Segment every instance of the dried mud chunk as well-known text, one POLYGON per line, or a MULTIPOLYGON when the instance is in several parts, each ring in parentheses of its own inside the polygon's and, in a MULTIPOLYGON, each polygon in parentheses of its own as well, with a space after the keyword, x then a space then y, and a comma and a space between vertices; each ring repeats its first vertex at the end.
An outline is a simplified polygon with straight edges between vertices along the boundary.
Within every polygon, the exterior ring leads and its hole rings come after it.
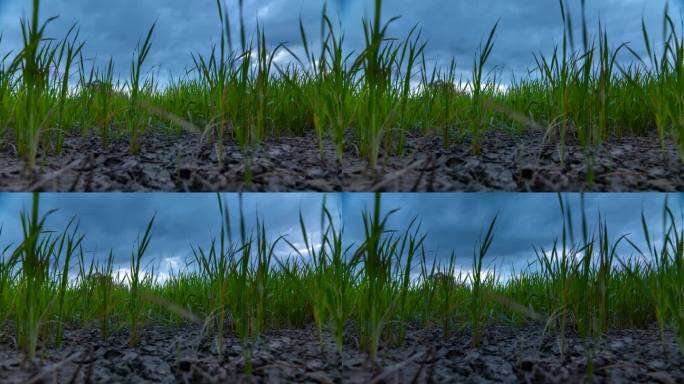
POLYGON ((485 166, 484 173, 484 177, 485 185, 491 186, 492 189, 507 191, 511 191, 517 189, 517 186, 514 180, 512 172, 510 170, 498 165, 493 165, 491 166, 485 166))
POLYGON ((167 362, 158 357, 144 357, 142 359, 140 375, 144 378, 159 383, 174 383, 175 379, 172 373, 171 368, 167 362))
POLYGON ((677 190, 671 182, 665 179, 660 179, 656 180, 653 180, 649 182, 650 188, 648 189, 653 189, 657 191, 664 192, 676 192, 677 190))
POLYGON ((652 372, 648 374, 648 379, 653 381, 654 383, 667 384, 676 384, 677 382, 669 373, 661 371, 657 372, 652 372))

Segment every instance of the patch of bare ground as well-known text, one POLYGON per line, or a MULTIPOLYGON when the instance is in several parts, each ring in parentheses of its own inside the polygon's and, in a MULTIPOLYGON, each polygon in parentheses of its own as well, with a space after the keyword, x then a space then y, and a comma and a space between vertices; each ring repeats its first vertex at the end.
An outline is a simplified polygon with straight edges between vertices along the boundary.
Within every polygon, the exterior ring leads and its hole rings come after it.
POLYGON ((270 140, 250 152, 250 162, 235 144, 226 142, 221 166, 214 147, 202 142, 199 135, 187 133, 176 136, 154 133, 143 136, 140 155, 130 155, 127 141, 121 139, 104 149, 98 138, 71 137, 66 139, 64 150, 60 155, 42 156, 35 170, 28 170, 9 145, 0 152, 0 190, 7 191, 317 191, 618 191, 684 191, 684 163, 675 145, 669 140, 663 149, 657 137, 630 137, 611 140, 593 150, 594 183, 587 183, 588 155, 576 141, 570 140, 565 147, 566 158, 561 162, 558 145, 545 140, 542 133, 517 134, 489 133, 484 141, 481 155, 474 155, 467 139, 445 147, 438 137, 413 137, 408 139, 405 154, 382 157, 374 170, 351 145, 339 162, 332 144, 326 143, 321 151, 315 137, 294 137, 270 140), (251 169, 252 183, 245 183, 245 169, 251 169))
POLYGON ((250 378, 244 374, 245 361, 240 342, 230 335, 226 338, 221 356, 211 339, 202 335, 200 327, 192 326, 179 327, 148 326, 143 331, 140 345, 136 348, 128 347, 126 333, 115 334, 104 343, 96 329, 67 331, 62 348, 49 348, 39 351, 40 358, 31 363, 26 362, 10 341, 0 343, 0 383, 109 382, 143 383, 148 382, 175 383, 262 382, 269 383, 292 382, 329 383, 500 383, 631 382, 684 383, 684 360, 671 333, 662 346, 657 329, 611 331, 594 345, 592 355, 594 375, 587 374, 588 345, 575 335, 567 335, 567 352, 561 357, 557 336, 547 333, 539 326, 488 328, 480 348, 471 347, 467 330, 445 338, 440 330, 409 330, 404 347, 385 347, 376 363, 371 364, 356 343, 356 337, 348 337, 342 354, 338 354, 332 338, 326 335, 320 345, 315 329, 269 331, 253 348, 252 357, 253 373, 250 378))

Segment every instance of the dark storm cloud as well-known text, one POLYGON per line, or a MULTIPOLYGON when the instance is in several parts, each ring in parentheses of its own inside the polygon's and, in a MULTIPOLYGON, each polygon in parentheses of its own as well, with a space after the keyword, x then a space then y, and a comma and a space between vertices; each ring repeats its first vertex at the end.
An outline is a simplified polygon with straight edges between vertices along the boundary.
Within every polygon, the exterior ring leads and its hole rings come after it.
MULTIPOLYGON (((444 63, 455 56, 461 70, 469 71, 476 48, 496 21, 501 21, 492 61, 504 74, 531 66, 533 52, 549 52, 560 39, 562 32, 558 2, 551 0, 520 0, 514 1, 492 0, 470 1, 465 0, 437 1, 385 0, 384 17, 402 16, 390 31, 393 36, 404 36, 414 24, 420 24, 425 38, 429 41, 427 57, 434 62, 444 63)), ((191 64, 190 53, 208 51, 217 40, 218 24, 214 0, 120 0, 116 1, 68 0, 43 1, 45 15, 61 15, 49 30, 51 36, 60 37, 71 24, 78 23, 81 28, 81 36, 88 40, 87 57, 105 59, 112 55, 120 72, 125 73, 135 45, 154 21, 159 21, 150 61, 163 75, 170 71, 179 74, 191 64)), ((312 40, 317 37, 323 0, 245 0, 245 15, 248 31, 253 31, 257 20, 265 26, 271 46, 287 41, 295 49, 299 42, 298 20, 301 15, 312 40)), ((599 16, 604 22, 615 45, 630 40, 638 52, 642 47, 640 22, 643 16, 656 35, 661 23, 665 0, 589 0, 587 16, 595 34, 599 16)), ((345 29, 351 49, 358 49, 362 40, 360 24, 373 2, 369 0, 334 0, 330 7, 345 29)), ((30 2, 21 0, 8 0, 0 16, 0 28, 7 36, 0 51, 17 47, 19 42, 18 18, 27 13, 30 2)), ((237 24, 236 0, 228 1, 233 24, 237 24)), ((575 26, 579 24, 579 7, 574 5, 575 26)))
MULTIPOLYGON (((124 263, 128 260, 135 240, 151 218, 156 215, 152 241, 149 250, 150 259, 178 258, 184 259, 192 256, 191 246, 207 245, 212 238, 218 235, 220 223, 216 194, 44 194, 41 203, 41 213, 53 209, 58 210, 48 222, 47 228, 60 230, 72 216, 78 219, 81 230, 86 234, 85 251, 90 255, 104 258, 111 248, 117 262, 124 263)), ((243 204, 248 231, 254 229, 257 215, 264 223, 273 237, 292 231, 290 227, 297 223, 300 207, 307 221, 318 221, 319 213, 310 207, 320 207, 323 195, 282 194, 244 195, 243 204)), ((14 241, 20 237, 19 211, 30 208, 30 194, 0 194, 0 223, 4 224, 4 232, 0 244, 6 244, 10 239, 14 241)), ((239 200, 237 195, 227 194, 223 197, 228 205, 236 240, 238 235, 239 200)))
MULTIPOLYGON (((402 230, 417 216, 423 233, 427 234, 426 249, 430 258, 445 259, 454 250, 461 268, 468 268, 474 245, 493 217, 499 214, 491 256, 499 267, 507 270, 511 265, 521 269, 534 257, 533 246, 549 247, 560 234, 561 226, 557 194, 482 193, 477 194, 383 194, 382 206, 384 212, 398 208, 388 223, 388 229, 402 230)), ((47 225, 51 229, 60 228, 71 217, 77 217, 86 236, 85 248, 89 256, 103 258, 111 248, 117 261, 124 267, 138 233, 143 231, 148 220, 156 213, 157 219, 147 260, 175 259, 179 261, 191 256, 191 245, 205 245, 218 233, 219 219, 215 194, 45 194, 42 201, 43 210, 58 208, 58 212, 47 225)), ((298 219, 299 211, 303 213, 308 230, 315 243, 320 229, 320 208, 324 196, 320 194, 245 194, 243 204, 247 227, 254 228, 257 215, 264 220, 271 240, 283 234, 298 247, 303 248, 298 219)), ((586 196, 586 210, 591 224, 595 224, 599 213, 608 223, 612 240, 626 233, 637 243, 641 242, 640 211, 645 211, 655 234, 659 231, 664 194, 591 194, 586 196)), ((334 217, 342 219, 347 243, 360 242, 363 235, 362 212, 372 208, 373 194, 330 194, 326 199, 334 217)), ((0 243, 16 240, 20 234, 18 214, 22 207, 29 208, 30 194, 0 194, 0 223, 4 223, 4 232, 0 243)), ((224 196, 230 208, 234 231, 237 237, 238 195, 229 194, 224 196)), ((678 209, 684 205, 684 195, 670 195, 670 205, 678 209)), ((570 195, 570 201, 575 210, 575 218, 579 219, 579 195, 570 195)), ((293 252, 285 246, 279 248, 280 255, 287 256, 293 252)))
MULTIPOLYGON (((390 221, 390 227, 402 228, 415 217, 419 218, 423 231, 429 235, 426 250, 433 256, 445 258, 454 250, 460 265, 467 268, 470 264, 474 246, 494 217, 498 215, 495 237, 490 254, 497 264, 505 269, 513 265, 519 268, 526 265, 534 256, 533 246, 547 248, 561 235, 562 225, 557 194, 480 193, 471 194, 386 194, 382 202, 385 211, 395 208, 399 208, 390 221)), ((630 238, 638 244, 642 243, 642 233, 639 220, 641 210, 645 212, 653 231, 660 233, 660 221, 665 195, 659 194, 590 194, 585 196, 585 206, 589 224, 595 228, 599 215, 608 223, 612 240, 624 234, 631 234, 630 238)), ((345 217, 347 224, 362 209, 371 207, 373 197, 369 195, 346 195, 342 198, 345 217)), ((569 199, 575 215, 575 228, 580 229, 580 195, 570 194, 569 199)), ((679 208, 684 204, 684 194, 669 196, 670 207, 679 208)), ((353 224, 349 231, 352 238, 361 236, 362 227, 353 224)), ((622 247, 623 256, 631 255, 631 247, 622 247)))

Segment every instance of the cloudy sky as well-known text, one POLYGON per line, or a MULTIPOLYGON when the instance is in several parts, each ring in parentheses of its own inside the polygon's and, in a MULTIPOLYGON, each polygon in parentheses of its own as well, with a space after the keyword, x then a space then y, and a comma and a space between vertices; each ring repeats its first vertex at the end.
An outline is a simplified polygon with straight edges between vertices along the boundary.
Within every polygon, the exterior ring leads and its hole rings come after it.
MULTIPOLYGON (((384 194, 382 202, 383 211, 400 208, 389 222, 388 229, 402 230, 415 216, 421 221, 423 232, 427 234, 426 249, 430 258, 445 258, 454 250, 462 268, 468 268, 474 245, 493 217, 499 215, 491 256, 499 270, 521 269, 534 257, 533 246, 549 246, 560 233, 561 225, 557 194, 500 194, 384 194)), ((48 222, 47 229, 60 229, 71 217, 77 217, 86 236, 84 249, 88 256, 104 258, 111 248, 121 268, 127 261, 138 233, 144 230, 148 220, 156 214, 157 218, 147 260, 168 261, 178 264, 192 255, 190 245, 206 245, 218 231, 219 219, 216 194, 43 194, 41 203, 43 211, 58 209, 48 222)), ((295 245, 301 246, 302 239, 297 218, 301 210, 311 236, 315 238, 320 231, 320 208, 325 194, 243 194, 243 206, 248 228, 253 228, 258 214, 266 223, 269 239, 284 235, 295 245)), ((664 194, 588 194, 586 198, 587 213, 595 225, 599 212, 607 220, 613 240, 624 234, 632 234, 631 239, 639 244, 642 239, 640 215, 643 208, 654 233, 660 231, 664 194)), ((327 204, 335 217, 339 217, 344 225, 347 243, 359 241, 363 230, 361 215, 364 210, 372 207, 373 194, 327 194, 327 204)), ((4 226, 0 244, 6 244, 20 237, 19 212, 24 208, 30 208, 30 194, 0 194, 0 221, 4 226)), ((238 195, 228 194, 224 196, 232 212, 233 228, 237 229, 238 195)), ((674 208, 684 207, 684 194, 669 195, 670 205, 674 208)), ((567 195, 575 208, 579 208, 579 195, 567 195)), ((286 256, 293 252, 281 246, 279 255, 286 256)), ((168 269, 168 263, 161 263, 161 270, 168 269)), ((632 251, 622 254, 628 257, 632 251)))
MULTIPOLYGON (((530 67, 533 63, 532 52, 549 52, 560 40, 562 29, 558 2, 554 0, 422 0, 385 0, 384 17, 402 16, 389 32, 393 36, 402 37, 414 24, 419 24, 428 42, 427 58, 434 62, 444 63, 455 57, 462 71, 470 69, 474 51, 496 21, 500 19, 500 28, 491 62, 505 75, 530 67)), ((215 0, 119 0, 115 1, 91 0, 43 0, 43 16, 61 16, 48 30, 47 35, 60 38, 69 26, 77 23, 81 29, 81 36, 87 40, 86 57, 104 59, 113 57, 120 71, 127 71, 134 47, 154 21, 159 22, 149 63, 163 76, 169 72, 179 74, 192 63, 190 53, 208 51, 217 40, 219 30, 215 0)), ((323 0, 245 0, 245 16, 248 32, 254 30, 257 20, 266 28, 269 44, 288 43, 295 51, 300 43, 298 21, 300 15, 312 40, 318 37, 323 0)), ((659 39, 666 0, 588 0, 587 16, 594 33, 601 17, 614 43, 631 42, 635 51, 642 52, 641 19, 645 19, 655 39, 659 39)), ((331 0, 329 6, 334 18, 339 20, 346 33, 349 49, 358 49, 362 38, 360 24, 373 0, 331 0)), ((28 14, 31 2, 27 0, 0 0, 0 29, 5 35, 0 52, 19 47, 19 17, 28 14)), ((236 25, 237 21, 237 0, 225 0, 236 25)), ((671 13, 680 15, 684 0, 671 0, 671 13)), ((579 25, 579 0, 572 0, 575 25, 579 25)))

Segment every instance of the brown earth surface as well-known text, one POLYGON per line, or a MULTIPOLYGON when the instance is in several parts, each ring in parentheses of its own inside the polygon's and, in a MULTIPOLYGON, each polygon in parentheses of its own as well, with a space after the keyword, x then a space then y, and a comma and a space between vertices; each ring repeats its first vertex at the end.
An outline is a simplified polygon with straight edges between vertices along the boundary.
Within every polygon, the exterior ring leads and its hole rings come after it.
POLYGON ((587 155, 575 140, 566 144, 567 157, 561 162, 557 145, 545 140, 541 132, 518 135, 491 133, 486 136, 481 155, 474 155, 467 138, 446 148, 438 137, 415 137, 407 139, 407 150, 403 156, 383 156, 375 169, 370 168, 368 162, 361 158, 353 146, 347 150, 342 161, 338 161, 332 143, 324 144, 322 161, 317 140, 313 137, 284 138, 267 142, 251 152, 252 184, 245 183, 246 158, 235 144, 225 143, 223 161, 220 167, 214 147, 202 142, 199 135, 184 133, 177 137, 153 132, 141 138, 141 151, 139 155, 130 155, 128 141, 120 140, 104 149, 98 138, 71 137, 66 139, 64 150, 60 155, 42 156, 34 170, 28 170, 11 145, 5 145, 0 152, 0 190, 5 191, 328 191, 640 191, 684 191, 684 164, 676 146, 669 140, 664 152, 657 137, 631 137, 612 140, 594 150, 594 184, 587 183, 587 155))
POLYGON ((35 362, 27 362, 17 350, 11 338, 4 336, 0 348, 0 383, 60 383, 64 382, 87 383, 144 383, 148 382, 175 383, 261 382, 356 383, 528 383, 606 382, 617 383, 645 382, 654 383, 684 383, 684 361, 673 335, 668 333, 664 346, 656 329, 611 331, 594 344, 592 356, 594 375, 587 374, 588 345, 576 336, 567 335, 567 350, 562 360, 557 335, 547 334, 542 326, 510 327, 488 327, 480 348, 472 347, 466 330, 445 338, 440 330, 409 329, 405 346, 382 349, 376 364, 371 364, 360 350, 353 332, 347 337, 342 354, 338 354, 330 336, 326 334, 321 345, 314 329, 271 331, 255 344, 252 353, 253 374, 250 378, 244 374, 245 361, 240 342, 227 334, 221 357, 210 337, 203 336, 199 326, 170 327, 162 326, 147 326, 142 333, 140 346, 133 348, 128 346, 125 332, 112 335, 107 342, 103 342, 97 329, 66 331, 63 347, 41 349, 35 362))

